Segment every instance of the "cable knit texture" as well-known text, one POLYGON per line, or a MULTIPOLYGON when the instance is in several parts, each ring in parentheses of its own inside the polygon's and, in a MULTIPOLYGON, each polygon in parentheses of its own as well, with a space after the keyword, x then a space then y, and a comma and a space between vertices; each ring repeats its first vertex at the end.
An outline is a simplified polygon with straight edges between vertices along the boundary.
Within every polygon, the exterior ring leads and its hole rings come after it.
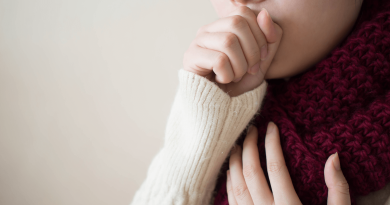
MULTIPOLYGON (((319 205, 327 202, 327 189, 324 179, 324 165, 329 156, 337 151, 339 155, 343 172, 350 186, 350 192, 353 204, 357 204, 355 198, 380 189, 390 182, 390 8, 390 1, 381 1, 365 0, 355 26, 343 42, 326 57, 306 72, 292 78, 288 81, 280 80, 270 80, 267 93, 261 113, 256 119, 259 132, 259 152, 262 168, 266 171, 264 140, 267 122, 272 121, 278 125, 285 159, 296 191, 303 204, 319 205)), ((223 205, 228 204, 226 192, 226 171, 228 167, 226 162, 221 170, 216 188, 215 205, 223 205)), ((238 143, 242 145, 244 136, 239 137, 238 143)))
POLYGON ((179 73, 179 89, 176 95, 168 120, 165 132, 164 145, 154 158, 148 170, 147 177, 135 195, 131 204, 136 205, 155 204, 164 205, 181 204, 202 205, 209 204, 215 187, 218 173, 232 146, 253 117, 259 111, 267 86, 265 81, 255 89, 235 97, 231 97, 215 84, 205 78, 181 69, 179 73))

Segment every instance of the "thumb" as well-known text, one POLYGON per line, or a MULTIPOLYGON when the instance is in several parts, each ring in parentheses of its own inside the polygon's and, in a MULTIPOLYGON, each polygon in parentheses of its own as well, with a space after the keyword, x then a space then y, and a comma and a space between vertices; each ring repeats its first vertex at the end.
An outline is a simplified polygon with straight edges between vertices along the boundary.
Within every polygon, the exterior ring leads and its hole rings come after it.
POLYGON ((268 12, 265 8, 262 8, 260 12, 257 17, 257 21, 260 28, 263 32, 265 36, 268 43, 269 44, 276 43, 281 38, 282 34, 282 30, 280 26, 274 23, 271 17, 268 12))
POLYGON ((339 157, 337 151, 336 153, 330 156, 327 161, 325 165, 325 169, 324 171, 325 177, 325 181, 328 188, 328 205, 350 205, 351 201, 349 191, 349 187, 348 183, 343 174, 340 166, 340 162, 339 157))
POLYGON ((260 28, 264 34, 267 41, 267 54, 266 58, 261 60, 260 63, 260 69, 261 73, 265 74, 267 71, 273 59, 281 41, 283 32, 281 27, 278 24, 274 23, 271 17, 268 12, 265 8, 262 8, 260 12, 257 17, 257 22, 260 28))

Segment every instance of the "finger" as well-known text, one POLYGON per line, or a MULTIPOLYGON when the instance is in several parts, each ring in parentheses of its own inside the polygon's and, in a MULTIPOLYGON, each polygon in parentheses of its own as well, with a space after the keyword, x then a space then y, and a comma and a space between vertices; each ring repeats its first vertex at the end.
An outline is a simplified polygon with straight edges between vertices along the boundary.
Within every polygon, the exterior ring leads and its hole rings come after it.
MULTIPOLYGON (((198 35, 195 41, 198 46, 209 49, 218 51, 224 53, 228 57, 231 64, 234 68, 234 65, 240 68, 247 66, 247 63, 245 57, 238 39, 235 34, 229 32, 221 33, 209 33, 205 32, 198 35)), ((234 73, 235 77, 233 81, 238 82, 241 78, 234 73)), ((234 69, 233 72, 237 72, 234 69)))
MULTIPOLYGON (((203 27, 203 32, 209 32, 213 33, 218 32, 227 32, 232 33, 236 35, 243 51, 247 64, 245 67, 239 67, 241 66, 236 64, 232 63, 233 69, 235 73, 235 77, 238 78, 242 77, 248 70, 250 68, 254 65, 261 60, 260 57, 260 50, 256 40, 246 19, 246 18, 241 15, 231 15, 233 16, 228 16, 210 24, 203 27)), ((249 11, 253 13, 248 7, 247 9, 249 14, 249 11)), ((240 10, 244 10, 242 7, 240 10)))
POLYGON ((270 44, 277 42, 280 36, 279 35, 277 30, 276 29, 275 24, 270 16, 268 12, 265 8, 262 8, 260 12, 257 17, 257 21, 259 26, 263 33, 267 43, 270 44))
POLYGON ((275 54, 278 49, 280 43, 282 38, 283 32, 280 26, 273 22, 273 21, 267 10, 264 7, 260 12, 257 17, 257 21, 260 28, 264 34, 268 44, 266 57, 260 62, 260 71, 264 76, 269 66, 274 59, 275 54))
POLYGON ((229 163, 229 167, 234 196, 238 204, 242 204, 249 205, 253 204, 253 202, 249 191, 242 173, 242 151, 239 145, 236 145, 233 149, 230 158, 229 163))
POLYGON ((230 205, 237 205, 237 201, 235 199, 233 192, 231 181, 230 170, 228 170, 227 173, 227 180, 226 185, 227 189, 228 201, 230 205))
POLYGON ((325 165, 324 176, 325 174, 325 181, 328 188, 328 204, 335 205, 350 205, 351 203, 350 195, 349 190, 349 186, 341 170, 339 157, 337 151, 336 153, 330 156, 327 161, 325 165))
POLYGON ((249 8, 245 6, 240 6, 235 10, 231 13, 228 16, 237 15, 244 17, 245 18, 256 41, 259 49, 260 49, 260 55, 257 57, 261 57, 258 59, 259 58, 255 59, 258 60, 256 64, 252 65, 253 66, 249 65, 249 68, 248 73, 252 74, 256 74, 259 70, 260 62, 262 58, 265 58, 267 50, 267 41, 265 36, 262 30, 261 30, 257 21, 257 17, 255 13, 249 8))
POLYGON ((254 204, 272 204, 273 200, 273 197, 262 169, 260 165, 259 153, 257 145, 258 133, 255 127, 251 126, 248 131, 248 133, 244 141, 243 148, 243 175, 254 204))
POLYGON ((272 121, 268 125, 265 142, 266 153, 267 167, 268 173, 275 202, 275 204, 283 204, 296 203, 300 202, 300 201, 295 191, 287 168, 285 162, 282 150, 280 143, 279 133, 276 125, 272 121))
POLYGON ((230 62, 228 58, 225 54, 218 51, 211 50, 199 47, 195 44, 191 44, 191 48, 184 54, 183 62, 185 70, 189 71, 204 77, 213 71, 216 75, 215 79, 218 83, 225 84, 229 83, 233 80, 234 74, 230 62))

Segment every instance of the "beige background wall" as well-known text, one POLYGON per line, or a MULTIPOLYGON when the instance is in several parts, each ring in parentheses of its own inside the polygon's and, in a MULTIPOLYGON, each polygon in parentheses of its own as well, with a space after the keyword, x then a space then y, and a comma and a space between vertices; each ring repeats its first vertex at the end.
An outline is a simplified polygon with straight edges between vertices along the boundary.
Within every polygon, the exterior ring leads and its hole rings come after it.
POLYGON ((153 157, 161 146, 166 122, 178 83, 177 72, 182 65, 182 58, 200 26, 216 21, 217 17, 209 0, 167 0, 163 1, 117 0, 5 0, 0 0, 0 205, 7 205, 109 205, 124 205, 129 203, 145 177, 147 169, 153 157))

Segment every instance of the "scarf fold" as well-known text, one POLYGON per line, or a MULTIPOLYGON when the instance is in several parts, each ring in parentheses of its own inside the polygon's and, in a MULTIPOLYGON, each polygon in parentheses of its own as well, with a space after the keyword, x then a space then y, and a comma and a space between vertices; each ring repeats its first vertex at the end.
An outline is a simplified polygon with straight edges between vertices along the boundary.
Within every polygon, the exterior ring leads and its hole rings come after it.
MULTIPOLYGON (((289 81, 279 80, 269 80, 269 86, 260 115, 256 117, 255 123, 259 131, 259 138, 258 143, 261 166, 267 177, 267 173, 264 143, 266 128, 269 121, 275 122, 279 129, 282 147, 287 166, 296 192, 303 204, 321 205, 327 203, 328 190, 324 178, 324 170, 325 162, 331 154, 338 152, 343 173, 349 184, 352 203, 356 204, 355 197, 379 190, 390 182, 390 2, 383 0, 365 0, 354 26, 348 36, 326 57, 304 73, 293 77, 289 81)), ((226 189, 226 171, 228 167, 228 160, 222 167, 217 182, 214 204, 219 205, 228 204, 226 189)), ((242 145, 245 137, 243 133, 236 143, 242 145)))

